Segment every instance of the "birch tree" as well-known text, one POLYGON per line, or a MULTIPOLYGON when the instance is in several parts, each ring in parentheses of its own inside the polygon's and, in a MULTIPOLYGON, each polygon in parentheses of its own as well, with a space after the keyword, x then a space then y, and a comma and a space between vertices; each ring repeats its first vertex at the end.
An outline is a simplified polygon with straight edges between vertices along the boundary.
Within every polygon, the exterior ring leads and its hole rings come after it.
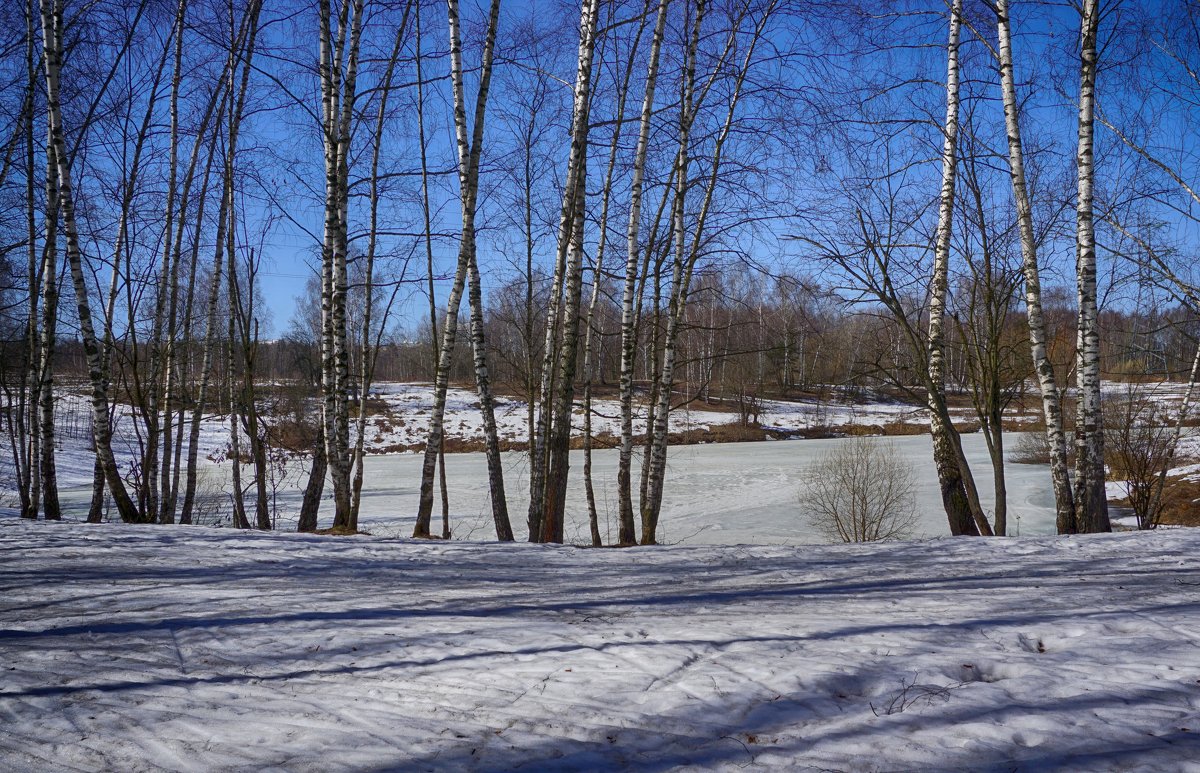
POLYGON ((25 211, 28 301, 26 323, 25 357, 16 418, 16 430, 13 437, 13 455, 18 464, 18 488, 22 503, 21 517, 36 519, 41 503, 41 430, 40 423, 41 365, 40 360, 39 287, 44 268, 37 250, 37 226, 35 192, 35 171, 38 163, 35 148, 35 111, 39 62, 36 43, 34 0, 28 0, 25 6, 26 28, 26 93, 23 108, 23 122, 25 174, 25 211))
POLYGON ((629 217, 626 233, 626 258, 621 313, 620 399, 621 413, 621 434, 618 467, 618 484, 619 545, 633 545, 637 541, 632 498, 631 474, 633 439, 633 381, 637 342, 634 312, 638 277, 639 239, 644 180, 663 38, 669 1, 659 0, 647 67, 643 100, 639 121, 638 138, 633 162, 629 217))
POLYGON ((1080 58, 1080 83, 1076 164, 1078 181, 1076 208, 1076 270, 1078 309, 1076 370, 1078 394, 1074 503, 1075 507, 1074 530, 1085 532, 1110 531, 1105 483, 1104 434, 1101 400, 1100 339, 1097 296, 1097 265, 1094 214, 1094 128, 1095 96, 1098 55, 1097 41, 1100 13, 1099 0, 1083 0, 1081 5, 1080 58))
POLYGON ((61 518, 54 453, 55 445, 53 360, 55 351, 58 304, 58 287, 57 268, 59 260, 58 234, 61 204, 58 177, 57 148, 51 127, 51 138, 47 141, 46 158, 45 194, 46 206, 43 251, 41 263, 41 331, 38 350, 36 386, 38 410, 36 454, 42 511, 47 521, 61 518))
POLYGON ((1008 0, 997 0, 994 7, 997 20, 997 54, 1008 151, 1010 177, 1016 209, 1025 285, 1025 301, 1032 359, 1041 395, 1048 444, 1050 449, 1052 482, 1054 491, 1057 527, 1059 533, 1072 533, 1076 531, 1074 498, 1068 468, 1066 439, 1064 433, 1061 400, 1054 368, 1047 349, 1047 330, 1043 312, 1042 287, 1031 201, 1028 190, 1012 49, 1012 34, 1008 0))
POLYGON ((399 288, 397 282, 382 319, 378 321, 379 333, 374 332, 372 316, 375 305, 375 263, 379 229, 380 163, 384 140, 384 130, 395 67, 399 57, 413 3, 406 4, 401 23, 397 28, 392 49, 383 78, 373 136, 368 198, 369 218, 367 251, 365 256, 363 317, 361 326, 359 388, 354 449, 352 458, 353 468, 351 515, 352 524, 357 527, 364 476, 364 448, 369 395, 381 339, 387 327, 387 318, 399 288))
POLYGON ((172 451, 171 413, 169 399, 166 356, 168 344, 164 337, 174 330, 175 304, 172 300, 177 286, 177 272, 172 263, 177 198, 179 123, 179 96, 182 73, 183 40, 188 4, 187 0, 178 0, 173 28, 174 56, 169 103, 169 169, 162 253, 151 342, 152 353, 150 398, 148 402, 148 415, 154 418, 149 428, 155 475, 147 475, 147 485, 153 489, 152 501, 158 504, 156 519, 163 524, 174 521, 174 513, 169 510, 172 451))
POLYGON ((531 541, 563 542, 566 491, 569 469, 569 450, 580 315, 583 247, 583 216, 586 193, 586 163, 590 116, 593 65, 596 43, 600 0, 587 0, 581 7, 577 69, 574 85, 570 149, 559 224, 555 275, 552 283, 550 307, 546 318, 546 335, 537 434, 531 454, 529 522, 531 541))
POLYGON ((705 0, 698 0, 685 59, 679 127, 679 144, 675 162, 673 212, 674 257, 663 342, 661 369, 658 378, 659 388, 652 418, 646 480, 646 494, 642 501, 642 524, 641 544, 656 544, 666 470, 669 417, 674 382, 679 331, 687 306, 695 266, 703 251, 705 228, 719 184, 726 143, 731 135, 746 81, 756 62, 755 53, 777 5, 776 0, 771 0, 761 9, 748 34, 749 40, 741 59, 735 59, 740 25, 752 14, 749 4, 741 6, 731 22, 729 33, 712 76, 697 90, 695 74, 697 54, 705 9, 705 0), (737 61, 723 119, 712 147, 709 170, 704 182, 694 224, 688 230, 684 220, 689 177, 688 173, 692 129, 698 111, 727 61, 737 61))
POLYGON ((592 395, 596 330, 596 311, 603 279, 602 272, 605 251, 608 244, 609 214, 612 197, 618 150, 625 120, 624 115, 626 101, 635 67, 639 48, 649 17, 650 2, 646 2, 640 22, 629 51, 618 87, 615 109, 615 122, 602 186, 598 238, 592 272, 592 288, 584 320, 585 336, 583 359, 584 368, 583 379, 584 394, 583 399, 584 426, 583 430, 584 478, 590 534, 593 546, 602 546, 592 473, 592 395))
POLYGON ((972 516, 970 501, 963 482, 964 474, 955 451, 954 427, 945 420, 945 377, 944 370, 945 348, 944 335, 956 177, 960 103, 959 86, 959 52, 962 10, 962 0, 954 0, 950 6, 947 51, 946 106, 941 157, 942 171, 932 273, 929 294, 928 353, 930 422, 935 461, 943 504, 947 514, 952 535, 978 534, 979 530, 972 516))
POLYGON ((960 165, 961 232, 957 243, 967 268, 960 277, 953 318, 971 397, 991 459, 994 497, 993 522, 996 536, 1007 535, 1007 488, 1005 469, 1004 414, 1016 395, 1023 391, 1028 375, 1027 333, 1017 325, 1012 312, 1020 283, 1020 272, 1009 255, 1017 250, 1013 240, 1015 227, 1007 207, 1001 208, 989 200, 991 193, 982 178, 992 166, 984 141, 976 138, 978 130, 969 115, 964 133, 968 146, 963 150, 960 165))
POLYGON ((261 0, 251 0, 238 25, 236 33, 231 34, 226 67, 222 77, 228 80, 227 97, 221 101, 221 109, 228 111, 220 200, 217 218, 210 286, 208 291, 205 334, 197 398, 189 421, 188 454, 184 496, 180 514, 180 523, 192 523, 198 477, 198 456, 201 420, 208 403, 217 342, 218 313, 228 239, 227 235, 234 205, 234 186, 233 175, 242 118, 244 111, 259 28, 259 17, 262 5, 261 0))
MULTIPOLYGON (((210 90, 192 146, 180 189, 174 236, 170 241, 171 251, 167 313, 165 372, 162 382, 164 405, 163 440, 164 460, 171 454, 169 466, 164 461, 161 522, 171 523, 176 519, 183 460, 184 430, 187 425, 187 396, 191 397, 184 379, 191 361, 193 338, 193 316, 201 241, 199 237, 204 223, 212 168, 215 159, 218 132, 211 130, 214 117, 223 117, 230 94, 227 68, 233 63, 226 63, 210 90), (196 198, 195 226, 192 243, 186 254, 188 270, 182 304, 179 297, 181 267, 185 256, 183 245, 192 199, 192 188, 202 160, 204 165, 196 198), (178 415, 174 416, 172 400, 177 402, 178 415)), ((176 68, 181 68, 182 35, 176 40, 176 68)), ((194 470, 194 447, 189 447, 188 466, 194 470)), ((173 116, 173 124, 179 117, 173 116)))
MULTIPOLYGON (((436 381, 440 358, 435 285, 431 202, 430 197, 428 155, 425 121, 425 81, 422 68, 423 56, 422 45, 421 8, 418 2, 415 11, 415 68, 417 80, 417 112, 421 189, 423 236, 422 240, 426 259, 427 283, 427 297, 429 305, 430 336, 432 372, 436 381)), ((448 539, 452 536, 449 521, 449 496, 447 488, 444 446, 444 430, 438 442, 437 462, 441 496, 442 526, 442 539, 448 539)))
MULTIPOLYGON (((131 523, 145 523, 152 517, 140 511, 129 496, 113 453, 107 389, 103 377, 102 355, 93 322, 77 222, 61 100, 60 80, 62 63, 63 17, 62 0, 41 0, 43 60, 46 79, 47 115, 62 223, 66 238, 66 251, 72 279, 81 334, 92 390, 93 439, 97 456, 104 470, 106 482, 122 519, 131 523)), ((45 394, 43 400, 53 400, 52 396, 45 394)))
POLYGON ((477 205, 479 168, 484 134, 486 111, 500 6, 499 0, 492 0, 480 70, 480 80, 474 108, 474 123, 468 136, 458 0, 448 0, 448 10, 451 50, 451 78, 454 95, 455 136, 458 156, 462 225, 457 268, 448 300, 435 383, 434 405, 424 457, 415 537, 429 537, 433 500, 434 476, 439 453, 443 442, 445 402, 457 331, 459 310, 465 285, 470 284, 471 333, 477 388, 480 399, 486 439, 493 517, 498 539, 510 542, 513 538, 508 516, 494 415, 494 403, 487 368, 479 271, 476 257, 475 216, 477 205))
POLYGON ((334 529, 355 530, 351 502, 351 465, 349 439, 349 344, 347 332, 347 272, 349 169, 362 22, 363 0, 348 0, 342 4, 335 29, 331 20, 331 0, 320 0, 318 7, 320 43, 319 67, 322 101, 321 119, 325 166, 325 220, 322 253, 322 358, 323 416, 326 458, 334 491, 334 529))

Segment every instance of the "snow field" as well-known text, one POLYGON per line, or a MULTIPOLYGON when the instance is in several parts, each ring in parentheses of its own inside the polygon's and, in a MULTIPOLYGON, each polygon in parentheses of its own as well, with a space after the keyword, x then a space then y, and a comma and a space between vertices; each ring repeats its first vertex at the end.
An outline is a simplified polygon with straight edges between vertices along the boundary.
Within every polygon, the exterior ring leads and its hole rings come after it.
POLYGON ((1024 540, 940 540, 851 547, 679 547, 618 550, 235 533, 227 530, 32 523, 0 517, 0 721, 0 768, 16 771, 80 770, 291 771, 384 770, 1055 770, 1200 771, 1200 533, 1193 530, 1024 540))

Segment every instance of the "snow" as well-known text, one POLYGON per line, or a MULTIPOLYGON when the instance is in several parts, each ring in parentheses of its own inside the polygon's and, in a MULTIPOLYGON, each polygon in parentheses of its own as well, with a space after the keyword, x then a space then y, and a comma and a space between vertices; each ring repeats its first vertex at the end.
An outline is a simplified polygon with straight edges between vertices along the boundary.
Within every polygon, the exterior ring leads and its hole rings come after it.
MULTIPOLYGON (((861 404, 839 400, 823 401, 807 398, 794 400, 759 400, 758 419, 763 427, 786 432, 821 429, 830 431, 852 425, 880 425, 898 423, 924 428, 929 422, 925 407, 879 399, 861 404)), ((372 395, 386 403, 389 415, 375 416, 370 420, 366 446, 371 452, 382 453, 395 448, 423 444, 427 436, 427 421, 433 407, 432 387, 427 384, 381 383, 373 386, 372 395)), ((446 412, 444 421, 448 437, 482 441, 484 436, 477 395, 473 390, 450 387, 447 392, 446 412)), ((694 402, 672 411, 670 431, 702 430, 738 422, 741 414, 733 410, 706 409, 703 402, 694 402)), ((505 440, 525 440, 527 415, 525 401, 500 397, 495 406, 498 435, 505 440)), ((593 400, 593 433, 597 436, 620 434, 620 404, 616 399, 598 398, 593 400)), ((638 406, 634 417, 633 432, 639 435, 646 431, 645 407, 638 406)), ((582 436, 583 410, 577 405, 574 417, 574 435, 582 436)), ((955 413, 966 421, 974 420, 970 410, 960 410, 955 413)))
POLYGON ((852 547, 681 547, 616 550, 246 533, 202 528, 30 523, 6 516, 0 519, 0 663, 1 768, 13 771, 79 770, 286 771, 397 770, 987 770, 1200 771, 1200 533, 1193 530, 1010 540, 952 539, 852 547))

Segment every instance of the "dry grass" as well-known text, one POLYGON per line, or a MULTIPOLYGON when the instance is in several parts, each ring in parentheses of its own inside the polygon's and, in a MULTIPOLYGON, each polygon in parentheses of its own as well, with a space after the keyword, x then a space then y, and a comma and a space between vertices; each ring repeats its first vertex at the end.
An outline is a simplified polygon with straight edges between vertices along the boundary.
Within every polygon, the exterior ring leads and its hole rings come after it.
POLYGON ((1200 482, 1179 477, 1172 477, 1167 480, 1163 493, 1164 501, 1164 509, 1160 523, 1183 526, 1200 526, 1200 482))
POLYGON ((320 529, 312 533, 324 536, 354 536, 359 535, 370 536, 370 532, 361 530, 350 529, 343 527, 330 527, 332 528, 320 529))
MULTIPOLYGON (((1195 527, 1200 526, 1200 481, 1191 480, 1184 476, 1168 476, 1163 491, 1163 511, 1160 518, 1160 524, 1165 525, 1195 527)), ((1131 504, 1126 497, 1115 497, 1110 500, 1111 504, 1127 507, 1131 504)))

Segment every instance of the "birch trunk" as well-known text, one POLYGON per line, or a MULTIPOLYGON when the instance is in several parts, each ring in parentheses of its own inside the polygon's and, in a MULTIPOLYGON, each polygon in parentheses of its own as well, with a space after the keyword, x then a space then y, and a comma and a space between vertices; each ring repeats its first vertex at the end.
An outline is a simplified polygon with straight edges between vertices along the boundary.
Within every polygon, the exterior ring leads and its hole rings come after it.
MULTIPOLYGON (((989 426, 983 429, 990 439, 988 445, 993 471, 993 479, 995 502, 993 518, 994 522, 993 532, 997 536, 1007 536, 1007 491, 1005 469, 1002 413, 998 409, 993 415, 989 426)), ((996 405, 1000 405, 997 397, 996 405)))
MULTIPOLYGON (((383 79, 383 85, 373 139, 369 192, 369 225, 364 284, 365 299, 362 326, 359 391, 355 432, 355 445, 352 458, 354 472, 351 494, 351 530, 357 530, 364 474, 367 401, 372 382, 378 346, 372 346, 372 317, 374 305, 374 274, 378 229, 379 169, 388 99, 392 88, 392 80, 413 3, 409 3, 395 35, 393 47, 383 79)), ((379 336, 381 339, 386 328, 386 315, 380 322, 379 336)))
POLYGON ((322 366, 323 415, 327 457, 334 496, 334 529, 352 529, 349 435, 349 351, 346 314, 347 277, 346 272, 349 143, 351 138, 351 119, 355 102, 359 38, 361 31, 362 0, 343 3, 335 32, 331 25, 330 0, 321 0, 319 7, 320 60, 319 65, 322 100, 322 126, 325 166, 325 226, 322 257, 322 366))
POLYGON ((173 242, 178 173, 179 93, 182 76, 182 45, 187 6, 187 0, 178 0, 175 22, 174 58, 169 110, 170 116, 170 164, 168 180, 166 216, 163 239, 163 253, 154 332, 152 343, 157 360, 151 372, 156 376, 152 391, 155 415, 162 406, 160 482, 158 519, 159 523, 173 523, 174 514, 170 499, 170 480, 172 465, 172 417, 169 386, 171 368, 169 361, 174 339, 177 290, 177 267, 172 258, 175 252, 173 242))
MULTIPOLYGON (((116 304, 120 283, 120 253, 119 249, 114 252, 107 299, 104 314, 105 333, 102 346, 103 352, 103 379, 106 390, 110 387, 112 379, 113 361, 116 346, 115 337, 115 322, 116 304)), ((98 456, 94 459, 92 488, 87 523, 102 523, 105 511, 105 478, 103 466, 98 456)), ((124 231, 122 226, 117 229, 118 236, 123 236, 124 231)), ((110 405, 115 404, 110 399, 110 405)))
POLYGON ((26 66, 27 92, 25 122, 25 203, 29 300, 27 321, 26 364, 23 387, 27 387, 27 401, 22 407, 21 420, 23 425, 16 440, 21 441, 17 456, 24 455, 23 494, 22 517, 35 520, 41 506, 40 348, 39 299, 43 262, 38 257, 35 191, 35 172, 38 161, 35 149, 35 98, 37 83, 38 60, 36 55, 34 19, 36 15, 34 0, 26 0, 26 66))
POLYGON ((297 528, 298 532, 316 532, 318 524, 318 513, 325 482, 327 468, 325 452, 324 424, 318 424, 318 436, 314 448, 311 469, 303 495, 297 528))
POLYGON ((67 256, 74 287, 79 324, 92 388, 93 436, 97 454, 105 470, 106 481, 123 520, 132 523, 142 523, 148 520, 129 497, 112 451, 107 390, 103 382, 102 358, 93 323, 75 213, 74 195, 67 152, 61 105, 59 80, 62 61, 62 0, 42 0, 41 7, 48 118, 56 168, 61 217, 66 237, 67 256))
MULTIPOLYGON (((550 284, 550 292, 545 322, 542 357, 538 387, 533 401, 537 402, 537 414, 532 443, 529 450, 530 492, 527 520, 529 542, 542 542, 542 526, 544 514, 546 477, 548 465, 546 453, 552 417, 549 401, 549 397, 554 387, 556 370, 554 356, 559 340, 559 313, 561 305, 567 253, 566 249, 558 249, 556 257, 555 268, 550 284)), ((573 201, 575 193, 573 176, 574 170, 568 165, 568 188, 564 188, 564 206, 568 197, 573 201)), ((560 220, 559 243, 563 245, 564 229, 570 230, 573 218, 560 220)))
MULTIPOLYGON (((226 354, 227 404, 228 414, 234 526, 239 529, 249 529, 250 525, 246 513, 241 472, 240 422, 241 408, 236 387, 235 349, 236 331, 236 320, 240 313, 238 298, 238 282, 235 259, 235 232, 236 220, 234 180, 234 159, 232 154, 226 156, 225 181, 225 195, 230 204, 227 210, 228 221, 225 231, 225 249, 227 282, 226 293, 228 308, 228 318, 226 344, 226 354)), ((231 137, 234 133, 234 116, 231 111, 228 118, 227 132, 231 137)))
POLYGON ((47 520, 58 520, 61 516, 56 477, 53 362, 55 347, 58 299, 58 237, 60 202, 57 179, 56 145, 51 141, 47 148, 46 194, 47 206, 42 264, 42 313, 37 382, 39 427, 37 466, 41 489, 42 512, 47 520))
POLYGON ((1041 285, 1031 203, 1027 187, 1015 81, 1008 0, 997 0, 995 7, 997 16, 999 68, 1009 156, 1010 176, 1016 206, 1024 276, 1026 308, 1032 358, 1041 393, 1047 437, 1051 455, 1051 471, 1055 500, 1058 533, 1075 533, 1075 509, 1067 461, 1067 450, 1062 418, 1061 401, 1056 378, 1046 345, 1046 327, 1042 310, 1041 285))
MULTIPOLYGON (((559 238, 559 252, 563 259, 563 306, 561 310, 561 342, 554 368, 553 408, 545 441, 546 451, 544 490, 542 494, 541 542, 563 542, 566 489, 569 471, 569 450, 579 329, 582 274, 584 206, 586 195, 586 161, 590 115, 592 72, 597 32, 599 0, 589 0, 581 6, 578 65, 574 91, 570 154, 559 238)), ((543 408, 550 395, 543 392, 543 408)))
POLYGON ((943 420, 937 403, 945 404, 944 343, 945 316, 954 203, 959 115, 959 43, 961 26, 962 0, 954 0, 950 10, 946 86, 946 112, 943 127, 942 176, 939 200, 939 216, 935 240, 934 259, 930 289, 928 337, 928 366, 930 386, 928 398, 930 404, 933 453, 943 502, 952 535, 979 534, 963 483, 964 476, 949 433, 957 431, 943 420))
MULTIPOLYGON (((734 80, 724 121, 713 147, 710 170, 689 244, 684 222, 692 123, 716 78, 710 78, 697 93, 695 87, 695 69, 701 27, 706 7, 704 0, 697 2, 696 17, 687 56, 681 114, 674 208, 675 255, 665 331, 663 337, 663 356, 647 466, 646 495, 642 504, 642 545, 657 544, 657 531, 665 478, 670 406, 675 370, 679 332, 686 310, 694 268, 701 253, 705 226, 718 183, 725 144, 731 133, 743 86, 753 64, 756 47, 777 4, 773 0, 763 9, 734 80)), ((735 42, 737 29, 748 11, 747 7, 734 22, 719 61, 726 62, 737 49, 735 42)))
MULTIPOLYGON (((234 329, 233 311, 232 308, 227 331, 226 354, 227 400, 231 470, 233 513, 233 524, 236 529, 249 529, 250 525, 246 513, 241 472, 241 453, 239 423, 240 415, 235 386, 234 339, 234 329)), ((229 255, 229 270, 234 268, 232 257, 229 255)), ((237 280, 230 276, 230 283, 237 280)))
POLYGON ((561 341, 557 360, 550 429, 546 444, 546 475, 541 541, 547 543, 560 543, 564 542, 565 505, 569 468, 570 437, 572 428, 575 378, 577 368, 582 282, 583 236, 586 190, 586 153, 581 160, 575 200, 576 210, 564 282, 561 341))
POLYGON ((487 370, 480 280, 476 258, 475 218, 478 192, 478 177, 500 4, 498 0, 492 0, 481 65, 479 89, 476 96, 472 134, 468 136, 459 8, 457 0, 448 0, 447 15, 451 45, 451 78, 454 95, 454 116, 458 163, 462 225, 457 268, 442 333, 441 351, 435 376, 435 401, 422 471, 421 492, 415 537, 428 537, 433 499, 433 476, 443 442, 445 401, 464 285, 468 284, 471 326, 470 332, 477 385, 485 431, 489 472, 489 487, 497 539, 510 542, 513 537, 508 517, 490 381, 487 370))
POLYGON ((1077 290, 1078 294, 1077 365, 1078 408, 1076 431, 1076 463, 1074 488, 1075 528, 1082 532, 1111 532, 1106 496, 1103 423, 1101 410, 1100 339, 1097 296, 1097 263, 1094 218, 1094 131, 1095 89, 1098 54, 1097 41, 1100 9, 1098 0, 1084 0, 1081 6, 1081 39, 1077 158, 1078 188, 1076 219, 1077 290))
POLYGON ((172 522, 176 519, 183 446, 183 432, 186 422, 186 403, 177 392, 185 383, 180 374, 186 374, 190 360, 192 340, 192 319, 200 241, 199 235, 203 225, 212 164, 215 154, 214 145, 210 142, 198 198, 195 232, 188 267, 188 276, 184 295, 182 341, 177 341, 178 323, 177 319, 179 279, 178 274, 183 258, 182 246, 190 201, 190 192, 213 115, 223 115, 228 97, 227 80, 223 72, 219 82, 213 90, 198 128, 181 188, 173 249, 168 316, 166 374, 163 390, 167 402, 164 426, 164 448, 173 447, 173 457, 169 475, 164 467, 162 499, 163 522, 172 522), (178 403, 178 421, 172 420, 171 399, 178 403), (174 440, 167 440, 173 430, 174 440))
POLYGON ((494 412, 494 399, 487 366, 483 303, 476 248, 475 215, 478 190, 478 172, 484 134, 485 113, 492 71, 492 61, 500 9, 500 0, 492 1, 481 67, 480 83, 476 101, 473 132, 469 146, 464 143, 467 133, 465 118, 465 96, 462 79, 461 44, 458 22, 457 0, 453 0, 452 39, 457 40, 458 59, 453 75, 456 104, 462 104, 463 110, 455 109, 460 167, 466 162, 466 175, 461 177, 463 213, 462 247, 467 251, 468 271, 468 298, 470 309, 470 332, 476 381, 484 428, 489 481, 489 489, 497 538, 501 541, 513 541, 513 534, 508 513, 497 429, 494 412))
MULTIPOLYGON (((242 378, 239 405, 249 446, 255 477, 255 527, 260 530, 269 530, 273 527, 268 492, 268 480, 267 451, 258 410, 255 382, 258 336, 258 323, 254 317, 257 265, 254 250, 250 250, 247 261, 246 292, 248 296, 244 303, 236 271, 231 263, 229 275, 233 283, 233 298, 231 302, 237 322, 242 356, 242 378)), ((227 253, 232 257, 235 253, 232 244, 233 228, 229 232, 230 246, 227 253)))
POLYGON ((433 501, 434 478, 440 450, 443 443, 445 402, 450 368, 452 363, 459 311, 466 278, 467 265, 460 260, 447 301, 446 317, 443 325, 438 363, 435 373, 434 394, 434 403, 423 461, 418 511, 413 536, 417 538, 428 538, 432 536, 430 530, 433 501))
POLYGON ((227 187, 223 185, 217 222, 218 226, 211 282, 207 304, 206 325, 198 392, 190 421, 188 448, 188 461, 180 520, 180 524, 191 524, 198 477, 197 467, 200 426, 208 399, 208 394, 214 362, 214 351, 216 344, 217 312, 223 275, 224 234, 227 223, 227 213, 230 206, 227 187))
MULTIPOLYGON (((197 399, 191 420, 187 419, 185 407, 181 405, 177 428, 175 472, 172 485, 172 512, 178 496, 184 428, 186 424, 189 429, 188 441, 187 472, 184 487, 184 503, 180 510, 179 521, 182 525, 190 523, 197 476, 197 457, 199 434, 199 424, 203 407, 203 393, 197 399)), ((201 188, 196 218, 196 236, 193 240, 189 264, 189 277, 185 299, 182 372, 186 373, 192 357, 193 324, 192 319, 200 243, 199 235, 204 219, 212 161, 216 156, 215 145, 210 145, 204 178, 201 188)), ((206 369, 201 372, 201 384, 207 383, 208 374, 206 369)), ((211 347, 211 341, 207 339, 203 351, 208 352, 211 347)), ((220 114, 225 110, 224 100, 216 113, 220 114)))
MULTIPOLYGON (((668 304, 667 327, 663 338, 661 367, 656 369, 655 383, 652 387, 647 429, 647 451, 643 464, 641 507, 642 545, 657 544, 657 526, 662 494, 662 483, 665 472, 671 395, 674 373, 677 326, 687 299, 686 285, 691 271, 685 268, 687 237, 684 221, 689 163, 690 134, 697 110, 696 83, 696 62, 701 28, 707 8, 706 0, 697 0, 695 14, 685 52, 678 132, 678 144, 673 171, 675 185, 671 219, 674 244, 674 256, 668 304)), ((659 306, 658 273, 656 270, 655 311, 657 316, 659 306)))
MULTIPOLYGON (((436 297, 434 278, 434 263, 432 243, 432 230, 427 147, 424 117, 425 113, 421 17, 421 8, 418 2, 415 12, 416 44, 415 65, 417 77, 417 112, 421 170, 422 208, 424 229, 423 236, 426 261, 429 310, 432 372, 436 375, 440 363, 436 297)), ((447 488, 443 436, 439 440, 437 450, 437 463, 441 497, 442 538, 448 540, 452 536, 449 521, 449 497, 447 488)), ((430 496, 432 500, 432 482, 430 496)))
MULTIPOLYGON (((574 241, 582 190, 580 179, 584 174, 587 143, 588 121, 586 110, 599 4, 594 0, 581 4, 577 76, 574 88, 570 146, 557 239, 556 259, 545 323, 536 426, 530 452, 530 491, 528 517, 529 542, 547 541, 547 533, 561 533, 561 527, 546 524, 546 513, 552 506, 548 490, 551 461, 551 437, 555 424, 555 407, 552 397, 565 388, 559 382, 561 359, 560 346, 565 344, 564 301, 568 274, 568 260, 574 241)), ((560 464, 565 483, 565 457, 560 464)))
MULTIPOLYGON (((150 370, 144 386, 135 368, 131 368, 137 401, 142 410, 142 419, 146 428, 144 452, 142 461, 143 483, 139 496, 146 518, 154 522, 161 519, 159 496, 161 465, 160 405, 161 401, 159 383, 162 367, 162 331, 165 325, 167 282, 169 275, 170 243, 175 202, 177 125, 173 123, 169 152, 171 161, 167 194, 166 224, 163 230, 165 246, 154 304, 155 308, 149 342, 150 354, 150 370)), ((141 156, 145 141, 148 137, 157 98, 158 87, 171 47, 169 43, 164 49, 152 87, 142 127, 135 147, 134 158, 122 210, 118 247, 128 244, 128 222, 131 218, 141 156)), ((176 114, 178 90, 173 85, 171 97, 175 102, 172 112, 176 114)), ((131 317, 129 327, 131 332, 136 329, 131 317)), ((123 247, 129 255, 132 245, 123 247)), ((182 20, 177 17, 177 29, 182 20)), ((135 304, 128 303, 131 312, 135 304)), ((134 338, 133 347, 137 349, 137 342, 134 338)))
POLYGON ((226 245, 226 231, 233 207, 231 174, 236 154, 240 121, 243 112, 257 36, 261 0, 252 0, 241 21, 239 32, 231 38, 226 70, 229 83, 226 103, 223 98, 222 110, 227 106, 233 117, 229 124, 230 132, 226 143, 222 190, 218 215, 212 278, 207 304, 205 337, 198 395, 190 420, 188 447, 188 460, 183 504, 181 508, 180 523, 191 524, 198 478, 197 463, 200 425, 207 402, 213 364, 217 325, 217 310, 223 278, 224 253, 226 245), (242 62, 240 84, 235 88, 239 58, 242 62))
POLYGON ((630 198, 630 210, 626 236, 626 261, 622 302, 620 383, 621 435, 618 468, 619 527, 618 544, 632 545, 637 543, 632 498, 631 472, 633 440, 632 416, 633 412, 633 381, 637 344, 637 330, 634 318, 634 302, 638 272, 639 236, 644 176, 662 42, 664 33, 668 0, 659 0, 646 75, 645 89, 639 123, 639 130, 633 165, 630 198))
POLYGON ((470 326, 474 368, 483 424, 488 467, 489 489, 496 532, 498 541, 509 542, 514 541, 507 505, 503 475, 501 452, 494 410, 495 400, 491 386, 487 363, 483 307, 480 274, 474 248, 472 248, 468 270, 468 299, 471 311, 470 326))
MULTIPOLYGON (((592 385, 594 377, 594 358, 595 310, 598 302, 604 254, 607 243, 609 211, 619 141, 625 121, 624 111, 638 51, 647 24, 651 0, 647 0, 635 38, 630 51, 618 94, 615 111, 616 121, 603 184, 599 236, 593 273, 592 289, 585 320, 584 373, 584 395, 583 399, 584 425, 583 445, 584 463, 583 473, 592 543, 596 547, 602 544, 598 523, 598 515, 592 477, 592 385)), ((659 20, 665 23, 665 3, 660 0, 651 52, 651 67, 646 88, 653 103, 653 89, 652 80, 656 79, 657 54, 662 32, 658 25, 659 20)), ((642 156, 640 166, 644 166, 644 151, 639 130, 639 145, 635 153, 635 176, 640 173, 638 155, 642 156)), ((635 210, 640 213, 641 177, 636 182, 638 204, 635 210)), ((646 108, 643 104, 642 122, 647 120, 646 108)), ((628 522, 632 528, 632 511, 628 522)))

